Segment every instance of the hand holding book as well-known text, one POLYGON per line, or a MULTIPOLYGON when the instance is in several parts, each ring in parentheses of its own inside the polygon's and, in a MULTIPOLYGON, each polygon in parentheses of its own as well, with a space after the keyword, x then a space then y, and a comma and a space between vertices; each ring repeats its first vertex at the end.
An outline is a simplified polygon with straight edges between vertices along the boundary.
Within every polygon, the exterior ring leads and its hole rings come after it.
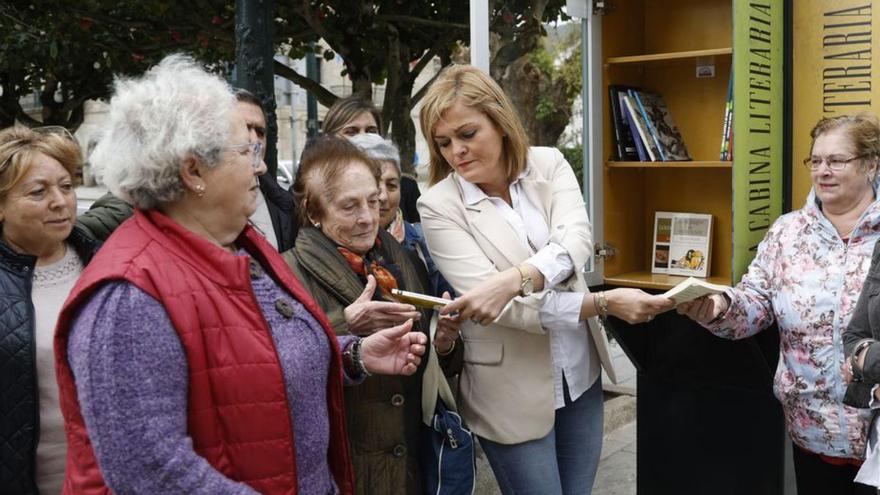
MULTIPOLYGON (((720 292, 714 292, 706 293, 702 296, 679 303, 676 309, 679 314, 683 314, 697 322, 703 324, 712 323, 726 313, 729 308, 730 300, 724 295, 723 290, 720 292)), ((704 287, 700 287, 696 285, 690 285, 691 295, 697 291, 708 290, 704 287)), ((712 284, 705 284, 723 289, 723 286, 712 284)), ((667 296, 675 301, 674 296, 667 296)), ((689 281, 684 281, 680 286, 687 283, 689 281)), ((678 295, 686 293, 682 290, 678 295)), ((670 292, 675 291, 674 287, 670 292)))
MULTIPOLYGON (((675 303, 663 295, 651 295, 639 289, 627 288, 620 288, 603 292, 607 302, 607 313, 623 320, 631 324, 642 323, 652 320, 654 316, 673 308, 675 303)), ((592 316, 590 309, 595 306, 593 298, 596 294, 586 294, 581 311, 581 319, 592 316)))
POLYGON ((723 285, 713 284, 690 276, 689 278, 680 283, 662 295, 674 300, 676 304, 682 304, 704 296, 715 294, 722 294, 728 287, 723 285))

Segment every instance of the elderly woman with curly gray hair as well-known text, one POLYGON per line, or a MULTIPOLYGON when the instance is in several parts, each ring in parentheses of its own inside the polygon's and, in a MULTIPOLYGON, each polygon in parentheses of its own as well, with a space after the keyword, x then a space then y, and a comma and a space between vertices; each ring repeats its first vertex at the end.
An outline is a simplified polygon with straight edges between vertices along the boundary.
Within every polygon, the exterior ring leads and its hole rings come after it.
POLYGON ((183 56, 171 55, 138 79, 117 81, 105 133, 92 158, 111 191, 136 206, 135 216, 117 229, 85 271, 60 315, 55 344, 61 402, 69 446, 64 493, 173 493, 236 494, 351 493, 354 484, 343 416, 343 384, 358 383, 371 373, 412 375, 419 366, 427 338, 411 331, 409 322, 363 337, 336 337, 323 313, 270 244, 248 224, 258 192, 258 176, 265 172, 258 141, 252 141, 229 85, 183 56))

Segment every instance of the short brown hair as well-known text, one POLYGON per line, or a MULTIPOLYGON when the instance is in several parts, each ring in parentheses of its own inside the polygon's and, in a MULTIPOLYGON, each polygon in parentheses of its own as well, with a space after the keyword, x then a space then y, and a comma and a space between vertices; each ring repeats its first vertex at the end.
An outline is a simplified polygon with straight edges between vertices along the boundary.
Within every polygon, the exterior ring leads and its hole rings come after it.
POLYGON ((506 168, 508 180, 513 181, 525 169, 529 145, 528 138, 518 115, 509 99, 498 84, 486 73, 474 67, 465 65, 452 65, 444 70, 425 95, 420 113, 420 122, 422 133, 427 141, 430 152, 429 184, 433 185, 448 176, 452 169, 443 157, 437 144, 433 139, 433 130, 445 111, 457 102, 480 111, 499 128, 504 136, 502 159, 506 168))
POLYGON ((49 131, 49 127, 35 130, 20 125, 16 125, 0 131, 0 199, 4 199, 7 193, 26 175, 38 152, 58 161, 70 175, 72 179, 76 179, 76 173, 82 165, 83 160, 79 145, 58 128, 62 132, 49 131))
MULTIPOLYGON (((880 166, 880 121, 877 116, 869 113, 861 113, 854 115, 846 115, 824 118, 819 121, 810 132, 811 140, 811 151, 818 137, 832 131, 840 129, 853 145, 857 156, 864 156, 861 162, 863 170, 868 171, 870 162, 880 166)), ((875 176, 878 170, 873 170, 875 176)))
POLYGON ((300 226, 310 226, 310 218, 322 218, 324 214, 324 201, 337 194, 336 181, 345 169, 353 162, 361 162, 366 166, 375 179, 378 188, 381 178, 381 165, 376 161, 371 159, 362 151, 346 139, 330 135, 322 135, 310 140, 304 148, 292 189, 296 206, 297 219, 300 226))
POLYGON ((370 113, 374 119, 381 135, 383 130, 381 114, 371 101, 358 95, 353 95, 348 97, 337 99, 330 108, 324 118, 322 125, 322 132, 325 134, 336 134, 348 123, 364 113, 370 113))

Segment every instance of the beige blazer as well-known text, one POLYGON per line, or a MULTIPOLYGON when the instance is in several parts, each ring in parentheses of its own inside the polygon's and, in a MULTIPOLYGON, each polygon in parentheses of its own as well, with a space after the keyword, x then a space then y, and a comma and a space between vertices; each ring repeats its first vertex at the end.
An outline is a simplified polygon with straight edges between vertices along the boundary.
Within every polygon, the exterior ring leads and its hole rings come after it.
MULTIPOLYGON (((460 381, 460 411, 475 433, 496 442, 510 444, 541 438, 551 430, 555 418, 553 372, 549 335, 540 324, 539 313, 546 291, 523 298, 517 296, 508 304, 494 323, 484 327, 467 322, 461 327, 465 346, 464 365, 460 381)), ((491 275, 525 261, 531 255, 514 231, 487 199, 471 206, 464 203, 461 189, 453 173, 423 194, 418 202, 422 225, 432 257, 443 275, 460 294, 466 292, 491 275)), ((559 151, 554 148, 532 147, 528 155, 527 174, 521 180, 523 191, 543 214, 550 228, 551 240, 560 244, 567 250, 575 266, 575 275, 555 289, 588 293, 582 270, 593 247, 591 229, 580 188, 572 169, 559 151)), ((604 330, 595 317, 588 322, 591 339, 609 378, 616 382, 604 330)))

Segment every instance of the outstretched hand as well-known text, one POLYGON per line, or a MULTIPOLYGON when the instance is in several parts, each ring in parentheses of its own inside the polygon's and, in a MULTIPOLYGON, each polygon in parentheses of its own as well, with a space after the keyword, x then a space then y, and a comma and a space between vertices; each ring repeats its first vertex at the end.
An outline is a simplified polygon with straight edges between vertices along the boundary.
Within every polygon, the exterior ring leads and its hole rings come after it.
POLYGON ((512 299, 519 293, 521 277, 515 269, 509 269, 493 275, 462 295, 446 306, 440 311, 440 315, 449 315, 457 312, 461 321, 468 319, 475 323, 483 325, 489 325, 496 319, 507 304, 512 299))
MULTIPOLYGON (((451 351, 452 347, 459 336, 461 323, 461 314, 455 316, 443 315, 439 316, 436 332, 434 336, 433 344, 439 353, 444 355, 451 351)), ((450 293, 444 291, 443 299, 451 299, 450 293)))
POLYGON ((412 322, 408 321, 400 325, 378 331, 364 338, 361 344, 361 357, 366 368, 371 374, 398 375, 411 375, 416 372, 426 348, 427 336, 420 332, 411 332, 412 322))
POLYGON ((361 336, 369 335, 377 330, 394 326, 409 320, 418 320, 422 315, 413 305, 392 302, 374 301, 372 299, 377 284, 374 275, 368 275, 365 288, 361 295, 350 305, 345 308, 343 312, 344 318, 349 327, 350 333, 361 336))
POLYGON ((728 303, 726 298, 720 294, 712 294, 712 295, 701 297, 685 303, 681 304, 676 307, 677 313, 685 315, 697 322, 703 324, 707 323, 715 319, 721 314, 727 310, 728 303))
POLYGON ((639 289, 627 288, 612 289, 605 293, 608 304, 608 313, 622 319, 631 324, 647 322, 651 320, 655 315, 672 309, 675 305, 674 301, 664 296, 649 294, 639 289))

